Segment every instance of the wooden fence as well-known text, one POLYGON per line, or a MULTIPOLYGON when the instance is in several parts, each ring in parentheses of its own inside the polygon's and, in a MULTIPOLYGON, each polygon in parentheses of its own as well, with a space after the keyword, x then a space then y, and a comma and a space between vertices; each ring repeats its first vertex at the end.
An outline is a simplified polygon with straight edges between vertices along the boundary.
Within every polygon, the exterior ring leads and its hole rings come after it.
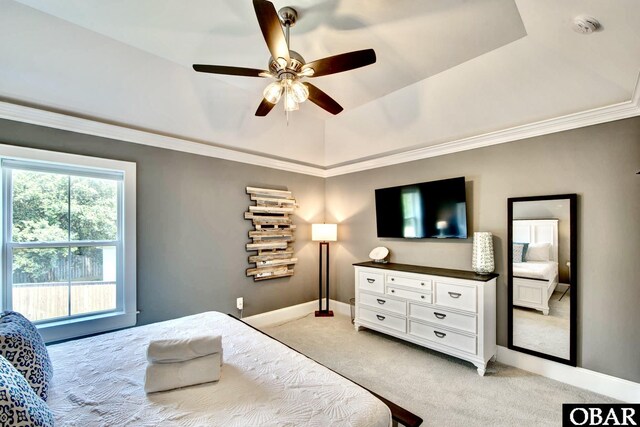
POLYGON ((65 257, 52 265, 45 274, 38 275, 34 277, 30 274, 18 270, 13 272, 13 283, 30 283, 34 280, 53 281, 69 277, 87 279, 101 278, 103 273, 103 265, 102 254, 98 254, 93 256, 74 256, 70 266, 69 259, 65 257))
POLYGON ((116 282, 73 282, 71 283, 44 283, 14 284, 12 290, 13 310, 19 312, 32 321, 36 321, 74 315, 116 309, 116 282))

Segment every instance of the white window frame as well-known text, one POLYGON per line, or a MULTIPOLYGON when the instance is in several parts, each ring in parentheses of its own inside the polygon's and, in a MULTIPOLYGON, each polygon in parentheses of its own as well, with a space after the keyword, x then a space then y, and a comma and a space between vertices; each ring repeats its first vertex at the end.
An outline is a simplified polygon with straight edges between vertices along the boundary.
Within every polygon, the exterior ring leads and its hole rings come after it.
MULTIPOLYGON (((136 163, 78 155, 0 144, 0 159, 6 159, 30 162, 41 162, 52 167, 57 165, 69 169, 69 173, 73 175, 73 168, 92 169, 103 173, 115 172, 123 175, 120 196, 121 208, 118 214, 122 217, 120 233, 121 257, 117 260, 122 263, 122 268, 118 268, 117 279, 117 286, 121 286, 122 298, 118 300, 116 310, 102 313, 94 313, 49 321, 40 322, 36 326, 46 342, 53 342, 132 326, 136 324, 137 317, 136 284, 136 163)), ((9 193, 6 188, 6 174, 3 170, 2 177, 3 199, 0 219, 2 224, 2 257, 0 257, 0 267, 5 273, 7 245, 5 225, 10 206, 6 197, 9 193)), ((2 273, 0 280, 2 291, 2 309, 6 310, 11 305, 8 297, 11 291, 6 285, 6 276, 2 273)))

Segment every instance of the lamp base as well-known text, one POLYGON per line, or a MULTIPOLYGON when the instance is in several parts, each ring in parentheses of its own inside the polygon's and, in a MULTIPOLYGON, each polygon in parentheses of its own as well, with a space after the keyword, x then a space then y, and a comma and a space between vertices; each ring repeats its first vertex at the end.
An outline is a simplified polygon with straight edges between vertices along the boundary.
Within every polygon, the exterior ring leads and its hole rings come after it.
POLYGON ((333 317, 334 315, 333 311, 331 310, 327 310, 329 311, 324 310, 320 311, 316 310, 315 313, 315 317, 333 317))

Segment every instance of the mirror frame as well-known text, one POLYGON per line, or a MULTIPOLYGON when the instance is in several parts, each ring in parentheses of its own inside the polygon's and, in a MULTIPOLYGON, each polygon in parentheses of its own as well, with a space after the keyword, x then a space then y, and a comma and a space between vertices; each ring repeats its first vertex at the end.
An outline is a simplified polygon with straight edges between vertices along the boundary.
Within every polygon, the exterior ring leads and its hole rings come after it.
POLYGON ((577 255, 577 194, 560 194, 558 195, 552 195, 508 198, 508 248, 507 252, 508 258, 507 268, 508 290, 508 348, 517 351, 538 357, 573 366, 577 366, 577 298, 578 294, 577 255), (518 202, 557 200, 558 199, 568 199, 570 203, 570 273, 571 277, 570 302, 570 350, 568 359, 561 358, 556 356, 513 345, 513 252, 512 248, 513 232, 513 203, 518 202))

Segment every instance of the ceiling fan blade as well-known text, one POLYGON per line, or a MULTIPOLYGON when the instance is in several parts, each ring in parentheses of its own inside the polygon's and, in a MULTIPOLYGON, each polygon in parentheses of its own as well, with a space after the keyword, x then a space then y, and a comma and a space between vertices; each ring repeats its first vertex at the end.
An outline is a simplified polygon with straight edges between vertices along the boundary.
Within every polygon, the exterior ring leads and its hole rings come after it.
POLYGON ((194 70, 200 72, 218 74, 239 76, 256 77, 269 77, 270 73, 268 71, 256 69, 237 67, 226 66, 210 65, 198 64, 194 64, 193 67, 194 70))
POLYGON ((308 88, 309 92, 308 100, 312 102, 334 115, 335 115, 343 111, 343 107, 339 105, 336 101, 324 92, 315 86, 307 82, 302 83, 308 88))
POLYGON ((275 105, 269 102, 265 99, 264 98, 256 111, 255 115, 261 117, 265 116, 272 110, 275 105))
POLYGON ((376 62, 376 55, 374 49, 367 49, 337 55, 321 59, 305 64, 302 68, 302 72, 303 74, 305 69, 313 69, 314 73, 308 77, 315 77, 338 73, 366 66, 376 62))
POLYGON ((290 58, 288 45, 285 37, 279 17, 274 6, 271 2, 264 0, 253 0, 253 4, 262 33, 273 59, 277 61, 279 58, 283 58, 286 62, 285 66, 290 63, 290 58))

